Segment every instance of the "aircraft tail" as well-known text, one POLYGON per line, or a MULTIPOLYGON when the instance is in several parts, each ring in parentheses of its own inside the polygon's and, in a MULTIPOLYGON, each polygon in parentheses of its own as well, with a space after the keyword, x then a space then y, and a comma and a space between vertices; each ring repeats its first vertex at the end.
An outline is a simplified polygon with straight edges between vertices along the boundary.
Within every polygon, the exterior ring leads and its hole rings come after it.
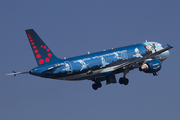
POLYGON ((38 65, 39 66, 46 65, 57 61, 60 60, 60 59, 55 56, 49 48, 42 40, 33 29, 27 29, 29 30, 25 30, 31 46, 33 52, 38 65))

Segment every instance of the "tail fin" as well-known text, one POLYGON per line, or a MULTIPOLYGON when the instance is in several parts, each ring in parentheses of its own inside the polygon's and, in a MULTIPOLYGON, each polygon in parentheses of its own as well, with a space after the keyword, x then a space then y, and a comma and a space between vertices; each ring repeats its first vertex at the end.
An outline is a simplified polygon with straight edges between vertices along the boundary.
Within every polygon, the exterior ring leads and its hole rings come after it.
POLYGON ((39 66, 40 66, 52 63, 57 61, 60 60, 60 59, 55 56, 48 47, 37 34, 33 29, 27 29, 29 30, 25 30, 31 46, 33 52, 38 65, 39 66))

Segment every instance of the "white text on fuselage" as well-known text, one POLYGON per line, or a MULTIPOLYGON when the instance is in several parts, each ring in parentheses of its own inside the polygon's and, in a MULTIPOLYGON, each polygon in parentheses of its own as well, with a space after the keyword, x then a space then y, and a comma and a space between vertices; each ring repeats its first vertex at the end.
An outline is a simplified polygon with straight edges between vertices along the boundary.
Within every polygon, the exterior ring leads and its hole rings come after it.
MULTIPOLYGON (((112 53, 108 53, 103 55, 96 56, 88 58, 80 59, 80 60, 84 61, 94 60, 103 58, 106 57, 104 58, 109 57, 113 56, 118 59, 124 59, 122 60, 127 59, 128 59, 127 50, 122 50, 124 51, 117 51, 112 53)), ((73 61, 73 63, 76 63, 80 61, 78 60, 77 60, 73 61)))

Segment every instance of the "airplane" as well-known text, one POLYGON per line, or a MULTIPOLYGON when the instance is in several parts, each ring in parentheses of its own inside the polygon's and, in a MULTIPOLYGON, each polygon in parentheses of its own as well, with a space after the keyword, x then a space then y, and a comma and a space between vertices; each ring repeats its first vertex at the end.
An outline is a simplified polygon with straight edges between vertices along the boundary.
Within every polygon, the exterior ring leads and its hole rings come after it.
POLYGON ((29 74, 45 78, 50 78, 60 80, 72 81, 85 80, 85 79, 93 81, 92 88, 95 90, 102 87, 102 81, 106 81, 106 84, 117 83, 115 75, 123 72, 123 77, 119 78, 119 83, 121 84, 128 85, 129 81, 126 75, 129 71, 137 68, 141 71, 152 74, 156 77, 162 66, 162 62, 169 57, 169 50, 174 47, 168 44, 166 48, 161 44, 157 42, 147 42, 127 46, 118 48, 114 48, 94 53, 89 52, 85 55, 68 58, 63 59, 57 58, 46 44, 42 40, 38 35, 33 29, 27 29, 26 32, 28 39, 36 60, 38 66, 34 68, 27 72, 18 72, 12 71, 14 72, 5 75, 13 75, 15 76, 19 74, 25 74, 29 73, 29 74))

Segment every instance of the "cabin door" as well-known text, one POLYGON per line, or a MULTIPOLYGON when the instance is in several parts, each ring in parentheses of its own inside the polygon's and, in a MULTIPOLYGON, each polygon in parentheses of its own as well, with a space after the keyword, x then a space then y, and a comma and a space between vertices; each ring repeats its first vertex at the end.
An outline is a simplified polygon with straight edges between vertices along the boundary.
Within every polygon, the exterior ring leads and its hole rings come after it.
POLYGON ((71 63, 68 61, 63 62, 65 63, 65 67, 67 68, 65 68, 67 72, 67 74, 72 74, 73 73, 73 69, 71 63))

